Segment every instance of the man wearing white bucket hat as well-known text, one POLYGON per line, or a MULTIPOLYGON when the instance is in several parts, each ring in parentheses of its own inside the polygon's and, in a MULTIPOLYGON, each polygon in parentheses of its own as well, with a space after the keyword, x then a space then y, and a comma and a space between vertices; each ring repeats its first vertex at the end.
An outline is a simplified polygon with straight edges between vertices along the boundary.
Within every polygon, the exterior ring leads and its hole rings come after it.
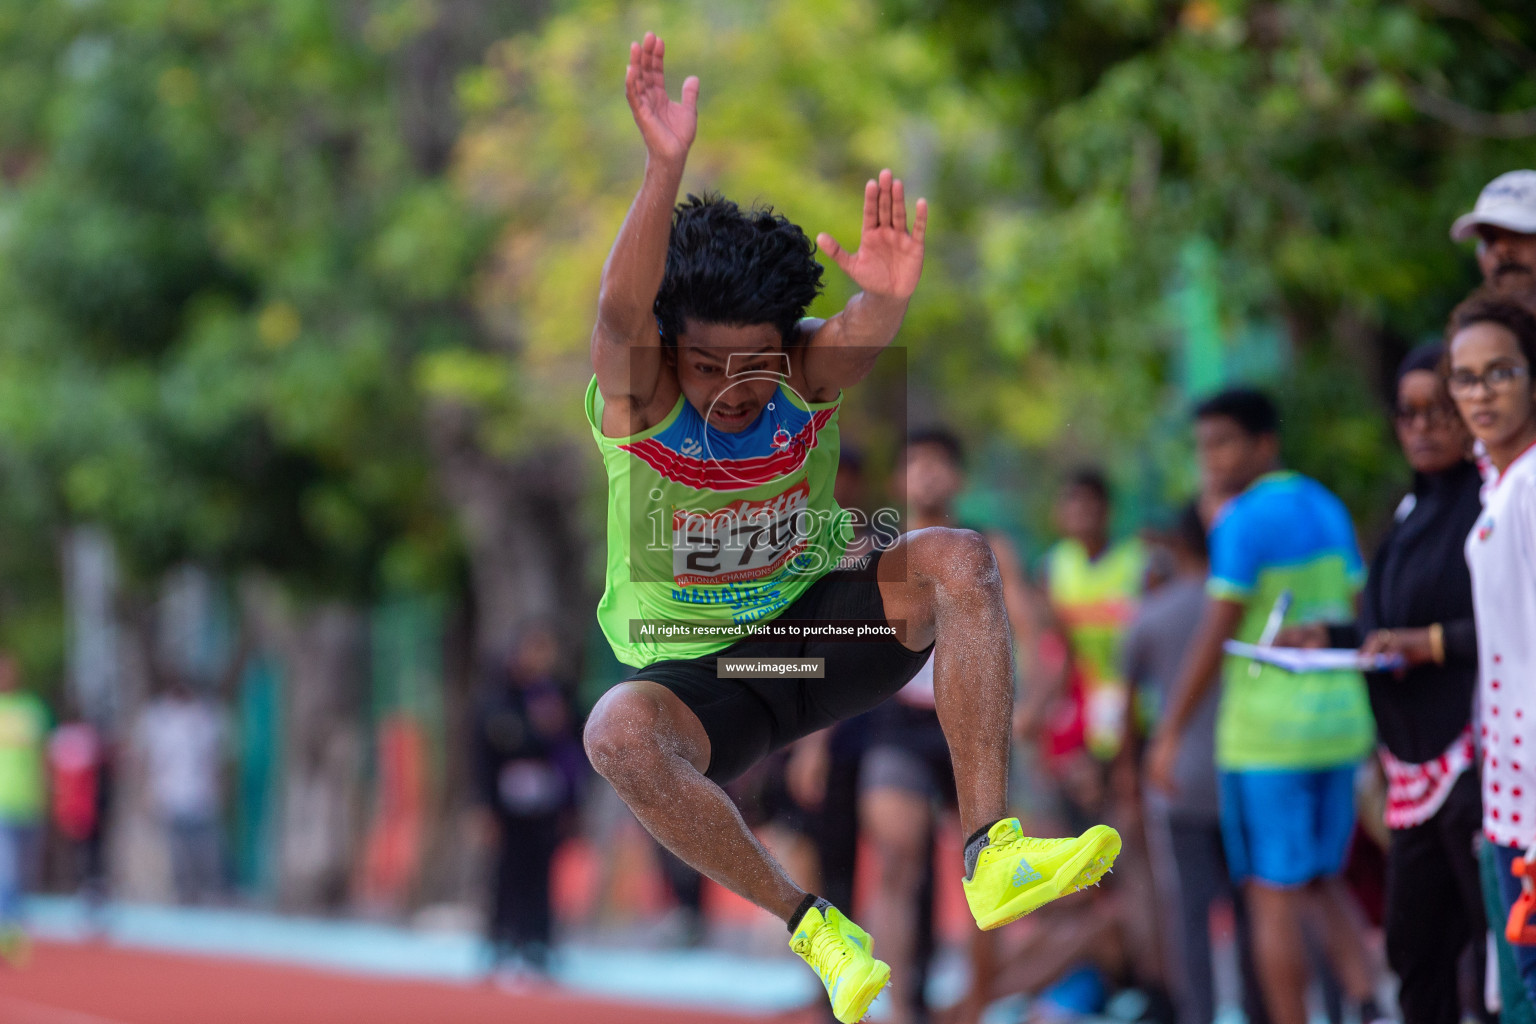
POLYGON ((1508 285, 1514 275, 1524 275, 1531 284, 1536 284, 1536 170, 1514 170, 1499 176, 1482 189, 1473 211, 1456 219, 1451 228, 1451 239, 1460 242, 1476 237, 1479 266, 1489 284, 1508 285))

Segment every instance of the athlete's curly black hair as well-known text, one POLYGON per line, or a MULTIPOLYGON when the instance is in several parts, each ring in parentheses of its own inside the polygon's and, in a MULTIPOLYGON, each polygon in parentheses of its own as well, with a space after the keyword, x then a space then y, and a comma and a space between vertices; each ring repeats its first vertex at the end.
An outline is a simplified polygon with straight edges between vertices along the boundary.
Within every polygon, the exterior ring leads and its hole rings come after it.
POLYGON ((686 320, 737 326, 773 323, 788 347, 796 336, 795 327, 820 291, 823 269, 814 257, 816 247, 800 228, 768 207, 741 210, 737 204, 709 191, 702 196, 689 195, 674 211, 664 278, 653 307, 665 346, 675 346, 686 320))

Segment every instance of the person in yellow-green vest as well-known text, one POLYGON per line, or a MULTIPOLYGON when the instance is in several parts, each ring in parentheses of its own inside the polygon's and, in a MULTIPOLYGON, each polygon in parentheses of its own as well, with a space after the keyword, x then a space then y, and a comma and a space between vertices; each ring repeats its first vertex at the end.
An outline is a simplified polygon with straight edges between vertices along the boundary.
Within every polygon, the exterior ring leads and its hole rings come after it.
POLYGON ((1112 544, 1109 533, 1110 491, 1102 471, 1085 467, 1071 474, 1057 499, 1054 518, 1063 537, 1048 553, 1045 564, 1046 588, 1053 609, 1067 637, 1071 655, 1069 671, 1075 678, 1071 699, 1079 700, 1083 743, 1096 758, 1109 761, 1118 750, 1123 737, 1128 691, 1120 669, 1119 650, 1126 630, 1134 615, 1146 572, 1147 550, 1137 537, 1112 544))
POLYGON ((0 652, 0 956, 14 963, 24 958, 26 941, 21 922, 21 903, 35 863, 45 802, 43 751, 49 729, 47 711, 38 697, 20 690, 20 669, 13 657, 0 652))

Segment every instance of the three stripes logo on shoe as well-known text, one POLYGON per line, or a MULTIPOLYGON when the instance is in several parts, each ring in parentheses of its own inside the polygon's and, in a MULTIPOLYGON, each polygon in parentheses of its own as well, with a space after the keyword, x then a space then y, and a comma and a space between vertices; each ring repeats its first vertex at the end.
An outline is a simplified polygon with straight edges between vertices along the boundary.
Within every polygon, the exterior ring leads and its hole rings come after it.
POLYGON ((1017 888, 1042 879, 1040 872, 1032 868, 1028 862, 1021 858, 1012 876, 1012 886, 1017 888))

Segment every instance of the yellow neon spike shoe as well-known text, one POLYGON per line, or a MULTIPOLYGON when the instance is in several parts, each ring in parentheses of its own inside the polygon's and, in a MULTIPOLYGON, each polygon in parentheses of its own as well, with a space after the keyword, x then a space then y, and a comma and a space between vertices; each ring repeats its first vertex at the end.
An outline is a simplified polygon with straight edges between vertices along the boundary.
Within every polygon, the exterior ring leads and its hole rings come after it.
POLYGON ((844 1024, 855 1024, 863 1018, 872 1002, 889 981, 890 971, 888 964, 873 958, 873 942, 869 935, 834 907, 827 907, 824 913, 813 906, 805 912, 789 943, 790 947, 815 969, 827 990, 834 1016, 844 1024))
POLYGON ((1097 825, 1075 838, 1045 839, 1024 837, 1017 817, 1001 820, 990 828, 971 877, 963 880, 963 887, 971 911, 982 931, 1006 925, 1059 897, 1096 884, 1111 867, 1122 846, 1119 834, 1109 826, 1097 825))

